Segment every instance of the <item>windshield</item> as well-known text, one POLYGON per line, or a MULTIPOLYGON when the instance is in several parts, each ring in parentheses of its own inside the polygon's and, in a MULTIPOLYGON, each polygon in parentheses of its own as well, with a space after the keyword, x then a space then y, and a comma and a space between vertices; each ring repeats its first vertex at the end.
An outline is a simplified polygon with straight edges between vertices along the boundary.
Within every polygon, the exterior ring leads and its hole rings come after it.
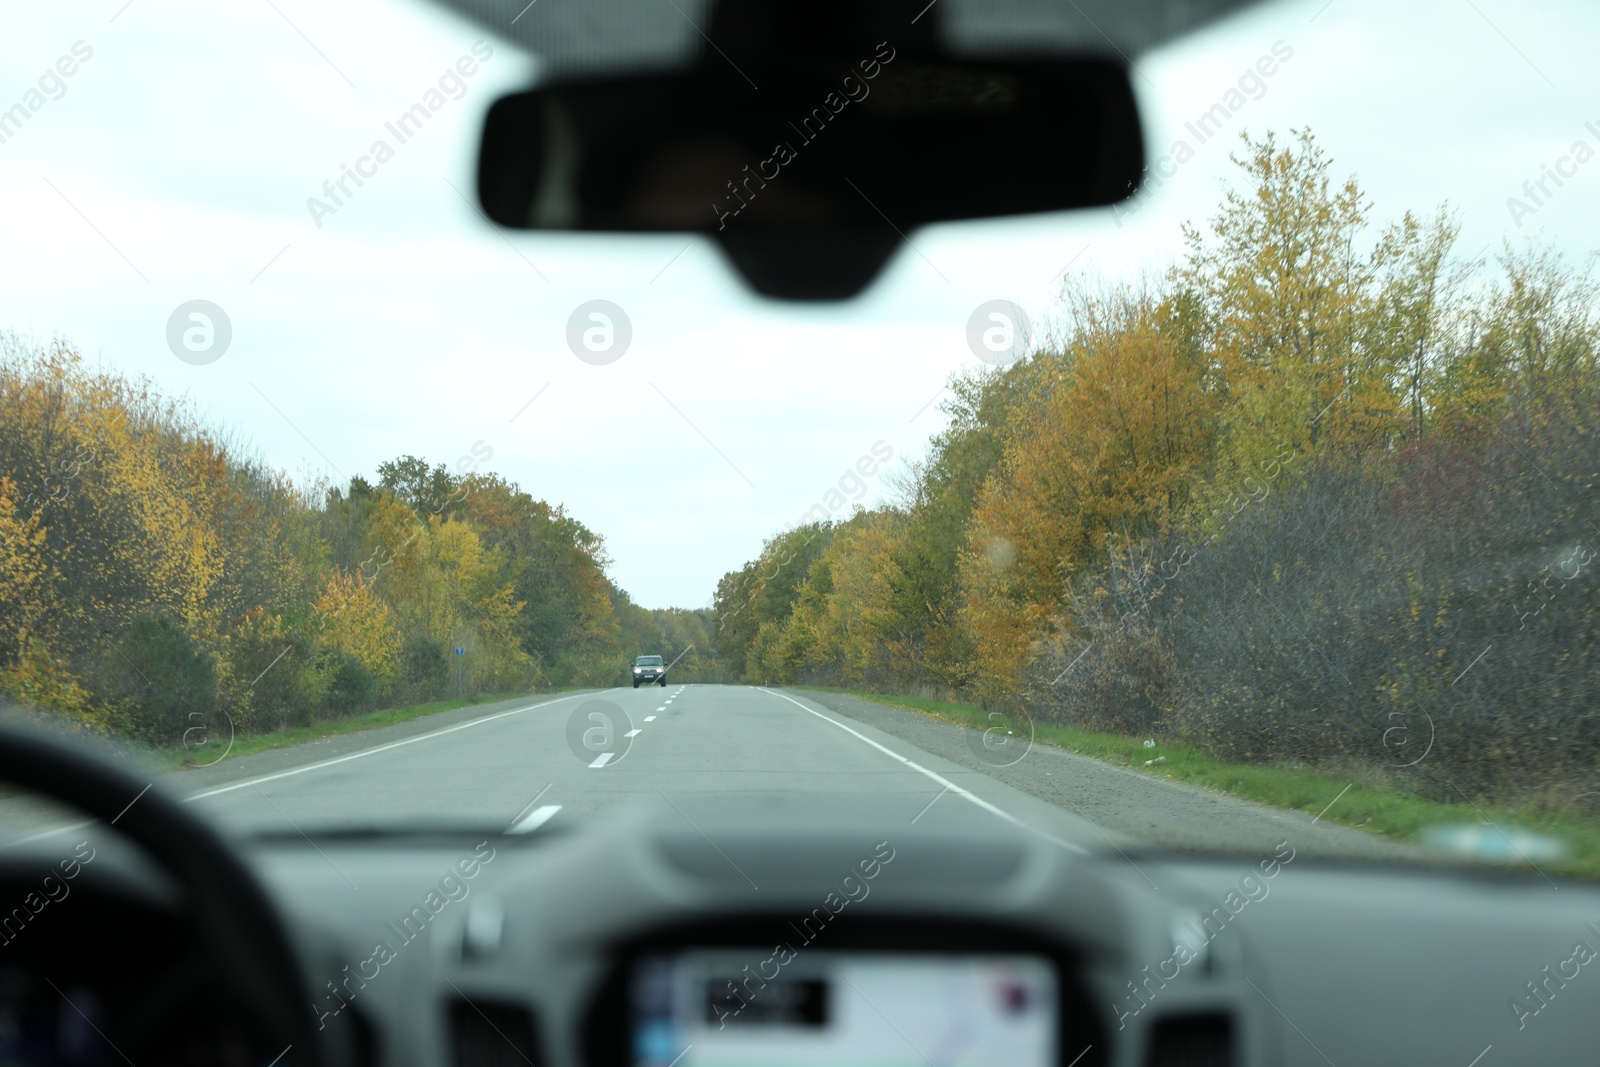
MULTIPOLYGON (((1588 8, 1272 2, 1131 60, 1149 163, 1138 195, 1111 208, 929 227, 907 234, 884 274, 855 301, 792 305, 755 296, 704 238, 499 232, 478 210, 474 165, 488 105, 540 77, 540 60, 503 35, 424 2, 246 8, 113 2, 11 11, 0 45, 6 279, 0 357, 0 698, 134 752, 208 817, 238 834, 518 824, 533 801, 571 826, 667 795, 866 789, 896 763, 864 741, 934 770, 977 772, 974 796, 1072 840, 1211 850, 1261 848, 1277 811, 1292 813, 1332 854, 1414 859, 1438 848, 1579 872, 1600 871, 1600 651, 1596 580, 1600 328, 1589 256, 1600 243, 1600 127, 1587 92, 1597 14, 1588 8), (360 753, 339 768, 373 784, 352 797, 314 770, 265 783, 268 773, 360 753), (1212 790, 1236 815, 1201 820, 1173 782, 1212 790), (630 784, 585 808, 595 766, 630 784), (771 781, 744 772, 782 756, 771 781)), ((1027 144, 985 145, 998 166, 1027 167, 1027 144)), ((939 789, 906 786, 910 816, 939 789)))

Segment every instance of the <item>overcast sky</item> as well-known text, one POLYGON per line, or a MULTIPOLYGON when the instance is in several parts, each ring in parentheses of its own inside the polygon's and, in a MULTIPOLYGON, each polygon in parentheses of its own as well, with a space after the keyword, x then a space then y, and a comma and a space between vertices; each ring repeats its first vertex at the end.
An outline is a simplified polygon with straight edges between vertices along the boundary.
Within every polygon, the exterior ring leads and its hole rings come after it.
MULTIPOLYGON (((1342 174, 1356 172, 1383 220, 1449 200, 1461 212, 1463 255, 1540 237, 1578 261, 1600 246, 1600 65, 1600 9, 1591 2, 1324 0, 1267 4, 1137 61, 1136 82, 1153 160, 1184 139, 1194 155, 1119 215, 1107 210, 923 230, 862 299, 821 309, 766 303, 746 293, 710 244, 675 237, 575 239, 495 233, 468 203, 481 114, 497 95, 527 86, 535 61, 501 40, 439 113, 333 213, 314 221, 307 207, 485 34, 426 3, 352 0, 335 8, 299 0, 85 2, 8 11, 0 45, 0 108, 39 105, 0 147, 0 328, 40 341, 61 335, 92 360, 190 398, 209 422, 234 429, 296 479, 343 481, 403 452, 495 471, 572 513, 607 539, 615 580, 645 606, 705 606, 720 575, 757 554, 763 539, 815 506, 874 445, 914 458, 943 421, 934 399, 951 372, 980 364, 966 343, 966 320, 981 302, 1005 298, 1045 321, 1065 275, 1122 277, 1165 267, 1179 251, 1179 224, 1213 212, 1238 131, 1310 125, 1342 174), (576 359, 565 339, 573 309, 594 298, 617 303, 633 325, 629 350, 608 366, 576 359), (233 327, 227 352, 204 366, 179 360, 167 344, 168 319, 192 299, 219 305, 233 327), (1184 126, 1219 101, 1276 45, 1281 59, 1219 134, 1202 143, 1184 126), (1569 175, 1534 203, 1521 188, 1557 164, 1569 175), (1535 210, 1513 219, 1511 196, 1535 210)), ((860 501, 869 505, 892 492, 879 474, 860 501)))

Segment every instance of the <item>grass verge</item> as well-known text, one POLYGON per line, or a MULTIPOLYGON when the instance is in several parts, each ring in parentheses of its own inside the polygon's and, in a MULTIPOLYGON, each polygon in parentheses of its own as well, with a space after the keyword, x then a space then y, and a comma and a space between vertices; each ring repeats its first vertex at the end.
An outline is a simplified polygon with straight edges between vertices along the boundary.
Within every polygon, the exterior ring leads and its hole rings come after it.
POLYGON ((524 697, 554 695, 584 687, 565 687, 551 691, 485 694, 472 698, 435 701, 411 706, 377 710, 345 719, 270 732, 236 735, 230 750, 225 737, 213 737, 206 746, 151 750, 150 757, 158 767, 173 770, 195 769, 220 761, 219 756, 225 748, 229 758, 297 745, 330 737, 373 729, 455 709, 524 697))
MULTIPOLYGON (((1277 808, 1302 811, 1332 822, 1408 843, 1417 842, 1423 828, 1435 825, 1483 825, 1508 830, 1514 827, 1558 837, 1570 848, 1565 860, 1538 863, 1539 871, 1600 879, 1600 820, 1580 815, 1513 806, 1478 807, 1468 803, 1444 804, 1399 789, 1368 785, 1293 766, 1227 763, 1184 744, 1163 743, 1146 750, 1142 738, 1088 731, 1070 727, 1037 724, 1034 740, 1152 776, 1189 783, 1277 808), (1153 758, 1163 758, 1163 763, 1145 766, 1153 758)), ((994 725, 986 712, 976 706, 919 697, 810 687, 814 691, 842 694, 875 703, 912 710, 942 721, 983 729, 994 725)))

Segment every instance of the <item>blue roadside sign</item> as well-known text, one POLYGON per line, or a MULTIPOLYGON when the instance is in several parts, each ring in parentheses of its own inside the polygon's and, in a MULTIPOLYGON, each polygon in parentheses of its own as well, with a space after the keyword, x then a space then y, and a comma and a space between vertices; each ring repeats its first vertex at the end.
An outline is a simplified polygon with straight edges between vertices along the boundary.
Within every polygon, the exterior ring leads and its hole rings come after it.
POLYGON ((454 648, 454 654, 459 656, 464 654, 466 650, 460 647, 454 648))

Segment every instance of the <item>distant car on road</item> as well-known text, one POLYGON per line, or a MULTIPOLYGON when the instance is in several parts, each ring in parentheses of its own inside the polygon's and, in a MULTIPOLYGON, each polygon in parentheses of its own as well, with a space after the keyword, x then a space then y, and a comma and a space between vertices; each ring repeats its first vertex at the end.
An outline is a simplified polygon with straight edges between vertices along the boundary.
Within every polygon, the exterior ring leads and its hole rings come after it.
POLYGON ((655 683, 664 687, 667 683, 667 669, 661 656, 657 655, 644 655, 636 658, 632 670, 633 687, 638 688, 641 683, 655 683))

